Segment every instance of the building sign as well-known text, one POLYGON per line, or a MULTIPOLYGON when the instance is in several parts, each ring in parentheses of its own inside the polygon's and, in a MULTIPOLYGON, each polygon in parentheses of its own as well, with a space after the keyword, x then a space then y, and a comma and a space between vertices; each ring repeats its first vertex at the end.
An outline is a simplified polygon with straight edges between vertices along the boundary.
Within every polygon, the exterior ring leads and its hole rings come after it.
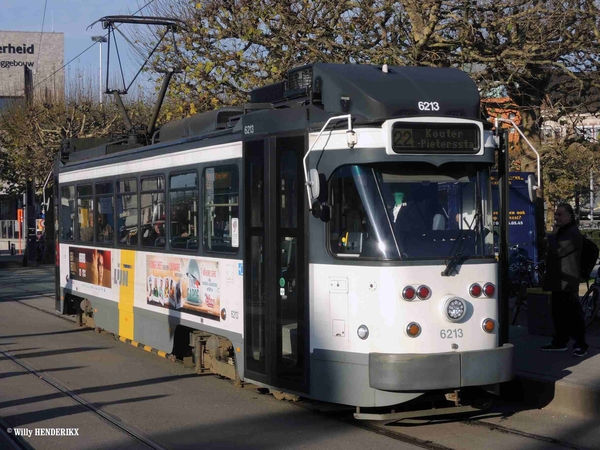
POLYGON ((44 33, 34 32, 0 31, 0 97, 22 97, 24 93, 24 66, 33 70, 33 83, 38 87, 37 91, 45 93, 55 93, 59 95, 64 95, 64 33, 44 33))
POLYGON ((15 46, 9 43, 8 45, 4 45, 0 41, 0 54, 35 54, 35 44, 28 45, 24 44, 15 46))

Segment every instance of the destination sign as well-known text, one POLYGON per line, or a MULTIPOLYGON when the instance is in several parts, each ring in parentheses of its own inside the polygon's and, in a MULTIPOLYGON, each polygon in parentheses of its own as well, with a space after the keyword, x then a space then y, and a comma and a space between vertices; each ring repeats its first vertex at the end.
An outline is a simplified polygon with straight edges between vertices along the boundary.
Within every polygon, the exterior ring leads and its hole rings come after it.
POLYGON ((393 125, 392 132, 392 150, 397 153, 433 153, 437 154, 446 153, 466 154, 477 153, 480 149, 480 136, 479 127, 475 124, 463 124, 439 123, 435 124, 427 123, 418 123, 398 122, 393 125))

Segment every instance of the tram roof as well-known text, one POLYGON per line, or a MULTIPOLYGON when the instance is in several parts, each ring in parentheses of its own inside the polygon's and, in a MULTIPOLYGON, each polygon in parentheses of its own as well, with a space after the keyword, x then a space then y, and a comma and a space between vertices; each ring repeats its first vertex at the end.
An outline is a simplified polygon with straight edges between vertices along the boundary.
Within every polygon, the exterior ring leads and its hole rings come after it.
MULTIPOLYGON (((250 102, 238 107, 223 108, 165 124, 160 129, 158 142, 181 142, 191 139, 221 136, 241 131, 241 124, 256 124, 256 132, 276 132, 320 127, 331 115, 350 114, 356 119, 355 123, 375 122, 401 117, 452 117, 481 120, 479 92, 475 83, 465 72, 452 68, 389 66, 386 71, 382 66, 372 65, 314 63, 289 70, 284 81, 255 89, 250 94, 250 102)), ((140 147, 139 145, 128 145, 122 140, 114 143, 99 143, 71 142, 63 155, 73 162, 85 160, 140 147)))
POLYGON ((272 101, 274 105, 280 102, 302 95, 302 91, 311 96, 313 105, 321 104, 325 112, 335 114, 348 113, 359 116, 371 121, 407 116, 434 116, 457 117, 480 120, 480 95, 475 82, 463 71, 452 68, 389 66, 385 72, 382 66, 370 65, 316 63, 289 70, 286 82, 253 90, 250 95, 252 102, 272 101), (275 99, 277 87, 280 91, 279 100, 275 99))
POLYGON ((316 63, 289 70, 284 81, 264 86, 250 91, 250 102, 240 107, 231 107, 207 112, 185 119, 166 124, 160 130, 160 140, 164 141, 190 137, 233 127, 241 116, 244 123, 260 124, 261 131, 269 132, 304 129, 323 123, 329 116, 350 113, 360 122, 384 121, 391 118, 428 116, 455 117, 481 120, 480 97, 476 84, 465 72, 451 68, 389 66, 386 73, 381 66, 369 65, 316 63), (310 114, 292 112, 299 107, 310 107, 310 114), (278 110, 277 114, 272 114, 272 110, 278 110), (282 114, 286 110, 291 114, 282 114))

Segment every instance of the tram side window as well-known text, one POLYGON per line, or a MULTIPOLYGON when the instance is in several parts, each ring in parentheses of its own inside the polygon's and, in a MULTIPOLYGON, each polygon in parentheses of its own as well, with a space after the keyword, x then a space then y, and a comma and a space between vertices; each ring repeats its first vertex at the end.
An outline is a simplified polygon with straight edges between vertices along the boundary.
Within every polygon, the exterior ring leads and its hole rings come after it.
POLYGON ((128 180, 121 180, 117 181, 117 236, 119 245, 133 246, 137 246, 138 240, 138 207, 137 184, 136 179, 130 179, 128 180))
POLYGON ((161 175, 142 178, 141 183, 141 218, 142 222, 141 231, 141 237, 142 245, 148 247, 165 248, 166 244, 166 237, 165 222, 166 216, 165 177, 161 175))
POLYGON ((100 244, 105 244, 112 245, 114 242, 114 209, 113 186, 113 182, 103 182, 101 183, 96 183, 96 193, 97 215, 96 238, 96 242, 100 244))
POLYGON ((197 172, 192 172, 174 175, 170 177, 169 192, 170 242, 171 248, 176 249, 196 250, 199 248, 197 235, 198 223, 198 203, 199 197, 197 172))
POLYGON ((60 208, 61 226, 60 239, 66 241, 71 241, 74 239, 75 219, 75 186, 63 186, 61 189, 61 201, 60 208))
POLYGON ((236 253, 239 246, 239 174, 237 165, 224 165, 204 169, 203 177, 205 189, 204 194, 204 211, 203 244, 205 251, 224 252, 236 253))
POLYGON ((88 185, 79 185, 77 188, 78 222, 78 237, 80 242, 91 243, 93 242, 94 232, 94 201, 92 197, 92 184, 88 185))

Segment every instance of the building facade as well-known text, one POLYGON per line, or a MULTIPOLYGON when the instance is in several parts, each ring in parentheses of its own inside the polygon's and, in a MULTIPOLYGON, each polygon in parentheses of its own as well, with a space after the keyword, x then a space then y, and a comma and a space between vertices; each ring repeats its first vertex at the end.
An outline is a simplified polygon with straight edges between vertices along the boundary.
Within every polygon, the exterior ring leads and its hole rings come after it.
MULTIPOLYGON (((0 109, 8 107, 15 102, 23 102, 25 97, 25 66, 31 70, 32 79, 33 95, 46 101, 64 98, 65 86, 64 55, 64 33, 49 33, 12 31, 0 31, 0 109)), ((23 232, 19 233, 18 210, 22 207, 22 194, 16 197, 8 195, 0 185, 0 250, 6 250, 8 242, 17 242, 20 234, 23 239, 23 232)))
POLYGON ((34 95, 47 96, 63 96, 65 84, 64 73, 64 33, 50 33, 7 31, 0 31, 0 99, 7 99, 23 97, 25 93, 24 68, 28 67, 32 71, 33 77, 34 95))

